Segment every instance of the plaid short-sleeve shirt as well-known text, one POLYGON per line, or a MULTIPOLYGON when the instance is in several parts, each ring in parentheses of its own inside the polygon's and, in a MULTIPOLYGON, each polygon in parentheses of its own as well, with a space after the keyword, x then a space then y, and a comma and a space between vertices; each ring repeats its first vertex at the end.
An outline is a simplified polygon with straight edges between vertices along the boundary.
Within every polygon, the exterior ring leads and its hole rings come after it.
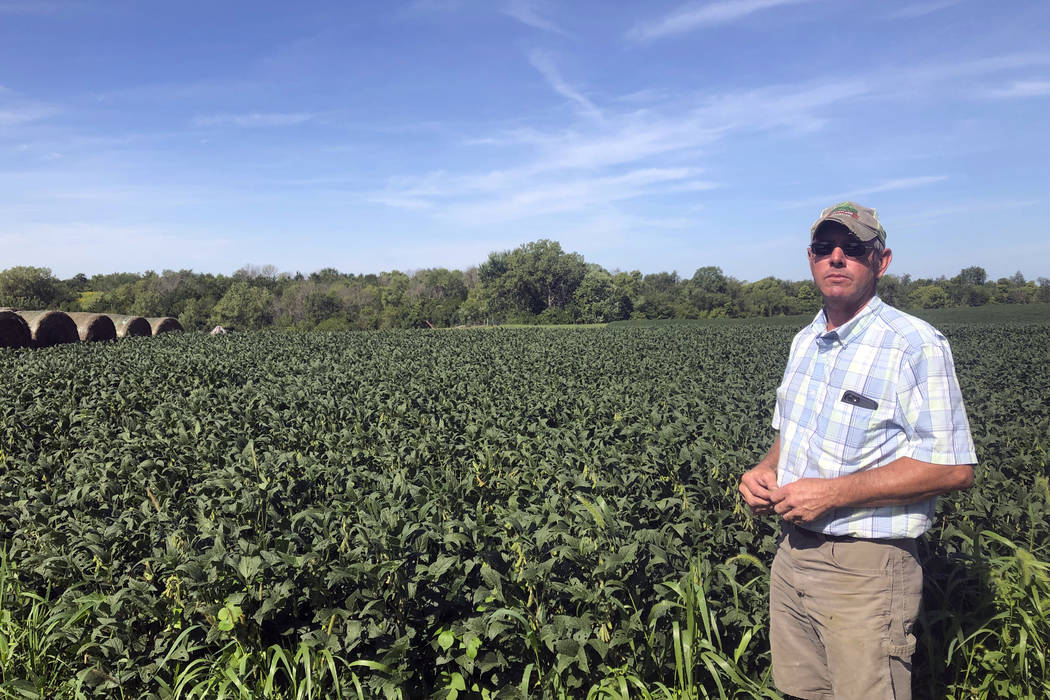
MULTIPOLYGON (((936 464, 975 464, 977 460, 948 341, 929 324, 885 304, 876 295, 853 319, 832 331, 827 331, 824 311, 819 312, 813 322, 795 336, 782 383, 778 389, 772 424, 780 433, 778 480, 781 486, 802 478, 830 478, 888 464, 901 456, 936 464)), ((917 537, 930 527, 937 499, 899 506, 836 508, 807 527, 827 534, 874 538, 917 537)))

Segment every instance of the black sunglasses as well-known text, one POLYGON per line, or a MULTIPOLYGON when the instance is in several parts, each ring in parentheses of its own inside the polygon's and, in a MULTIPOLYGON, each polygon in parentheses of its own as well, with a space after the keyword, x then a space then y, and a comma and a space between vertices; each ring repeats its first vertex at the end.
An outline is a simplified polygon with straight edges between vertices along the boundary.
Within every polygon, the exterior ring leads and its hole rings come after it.
POLYGON ((848 257, 858 259, 864 257, 870 249, 867 244, 857 241, 851 241, 840 245, 833 242, 825 241, 812 241, 810 248, 814 255, 821 257, 829 255, 833 252, 836 247, 841 247, 844 254, 848 257))

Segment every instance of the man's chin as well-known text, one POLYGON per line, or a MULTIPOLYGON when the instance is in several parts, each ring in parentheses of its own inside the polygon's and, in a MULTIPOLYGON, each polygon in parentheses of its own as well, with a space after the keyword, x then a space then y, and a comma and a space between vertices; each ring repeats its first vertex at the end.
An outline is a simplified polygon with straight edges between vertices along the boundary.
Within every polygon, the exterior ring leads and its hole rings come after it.
POLYGON ((825 304, 848 306, 856 305, 860 306, 867 302, 870 297, 857 290, 844 287, 837 287, 828 290, 823 293, 823 299, 825 304))
POLYGON ((855 295, 855 292, 846 286, 833 286, 821 291, 825 299, 847 299, 855 295))

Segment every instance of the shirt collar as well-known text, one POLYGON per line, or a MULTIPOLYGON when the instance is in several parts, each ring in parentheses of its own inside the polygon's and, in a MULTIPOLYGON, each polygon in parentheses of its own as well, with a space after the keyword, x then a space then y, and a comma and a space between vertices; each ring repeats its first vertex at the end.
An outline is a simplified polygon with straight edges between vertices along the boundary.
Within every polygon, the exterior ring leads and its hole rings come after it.
POLYGON ((824 309, 818 311, 811 326, 812 331, 818 344, 829 345, 837 342, 844 345, 853 338, 861 335, 875 319, 881 311, 884 304, 876 294, 869 301, 855 316, 845 323, 833 330, 827 331, 827 319, 824 309))

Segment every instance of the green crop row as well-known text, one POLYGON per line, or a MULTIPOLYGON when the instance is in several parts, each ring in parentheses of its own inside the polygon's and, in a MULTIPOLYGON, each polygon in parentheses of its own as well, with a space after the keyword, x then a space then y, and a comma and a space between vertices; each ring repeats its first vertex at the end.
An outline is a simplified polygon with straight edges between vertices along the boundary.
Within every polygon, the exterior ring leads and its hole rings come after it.
MULTIPOLYGON (((534 329, 293 335, 170 336, 111 345, 75 345, 40 352, 0 351, 0 622, 0 696, 21 697, 637 697, 775 697, 768 674, 765 595, 777 524, 751 518, 738 501, 736 481, 769 445, 772 402, 794 328, 756 324, 553 332, 534 329)), ((981 461, 977 488, 943 501, 937 527, 923 542, 928 572, 916 682, 920 697, 1042 697, 1049 689, 1046 671, 1050 493, 1047 486, 1050 410, 1043 395, 1050 382, 1050 323, 948 327, 981 461)))

